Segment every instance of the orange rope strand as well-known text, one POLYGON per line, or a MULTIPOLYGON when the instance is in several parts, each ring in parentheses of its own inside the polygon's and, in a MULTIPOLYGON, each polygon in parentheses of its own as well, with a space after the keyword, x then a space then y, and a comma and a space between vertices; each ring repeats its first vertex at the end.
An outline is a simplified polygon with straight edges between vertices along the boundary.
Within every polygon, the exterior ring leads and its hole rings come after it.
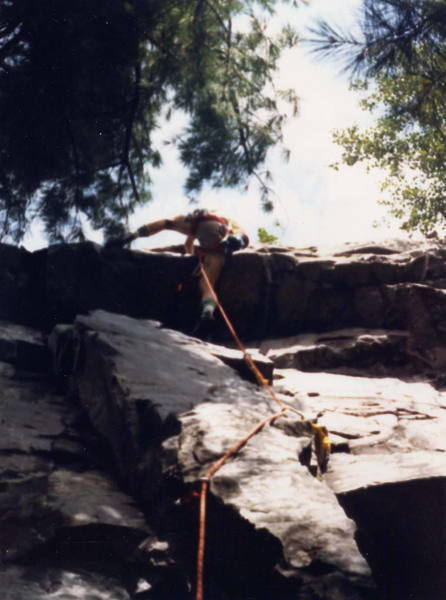
POLYGON ((203 480, 201 484, 200 497, 199 529, 197 561, 197 579, 196 600, 203 600, 204 563, 205 549, 206 519, 206 507, 207 493, 209 485, 209 480, 203 480))
POLYGON ((249 442, 249 440, 257 434, 269 423, 286 414, 288 409, 277 396, 254 362, 247 350, 242 343, 218 298, 201 261, 200 266, 201 273, 220 312, 226 324, 236 343, 241 351, 246 362, 253 373, 259 385, 267 389, 270 393, 273 399, 280 406, 280 412, 269 416, 260 420, 246 436, 235 444, 219 459, 215 462, 207 472, 201 484, 200 497, 200 505, 197 560, 197 571, 196 600, 203 600, 204 586, 204 568, 206 525, 206 510, 207 494, 210 482, 215 473, 234 455, 249 442))
POLYGON ((245 347, 242 343, 221 303, 220 302, 210 281, 202 262, 200 262, 200 266, 201 274, 209 287, 212 297, 218 308, 225 322, 235 341, 243 355, 244 358, 259 384, 260 385, 268 390, 273 399, 283 411, 286 407, 284 404, 277 396, 274 391, 255 364, 252 358, 245 347))
MULTIPOLYGON (((219 459, 215 461, 202 480, 200 494, 199 530, 198 535, 197 571, 196 600, 203 600, 203 590, 206 526, 206 506, 208 489, 212 478, 225 463, 242 448, 269 423, 286 414, 288 410, 298 411, 287 406, 281 401, 255 364, 252 358, 242 343, 218 298, 201 261, 200 266, 201 273, 226 324, 241 352, 245 361, 253 373, 259 385, 268 390, 272 398, 280 406, 280 411, 259 421, 247 435, 236 443, 219 459)), ((328 455, 330 450, 330 442, 326 428, 312 423, 313 430, 318 433, 316 441, 321 456, 317 456, 318 462, 328 455)), ((302 419, 304 416, 299 413, 302 419)))
POLYGON ((285 408, 279 412, 269 416, 259 421, 249 433, 235 444, 219 459, 215 462, 207 472, 201 483, 200 498, 199 530, 198 539, 197 572, 196 600, 203 600, 203 590, 205 545, 206 527, 206 506, 207 494, 210 482, 213 477, 222 467, 227 461, 249 442, 249 440, 257 434, 269 423, 284 415, 287 409, 285 408))
POLYGON ((267 424, 286 414, 286 408, 277 413, 269 416, 258 422, 255 426, 244 438, 240 440, 219 459, 216 461, 206 474, 206 478, 209 482, 217 471, 226 463, 229 458, 235 454, 248 443, 250 439, 260 432, 267 424))

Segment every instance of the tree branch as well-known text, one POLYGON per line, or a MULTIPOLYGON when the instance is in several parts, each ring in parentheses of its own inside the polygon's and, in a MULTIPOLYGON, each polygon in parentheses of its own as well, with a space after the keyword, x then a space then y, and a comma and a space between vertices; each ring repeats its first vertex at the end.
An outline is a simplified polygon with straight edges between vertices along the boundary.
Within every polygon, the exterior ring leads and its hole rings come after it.
POLYGON ((135 65, 135 78, 132 102, 131 103, 131 109, 128 122, 127 122, 122 159, 122 164, 118 178, 118 186, 121 192, 121 183, 124 167, 126 169, 129 175, 135 199, 139 202, 140 198, 137 188, 133 170, 131 166, 129 156, 134 123, 135 121, 140 99, 141 64, 138 59, 135 65))
POLYGON ((73 130, 70 121, 67 117, 66 124, 68 133, 72 149, 74 162, 75 182, 75 193, 77 202, 80 198, 80 187, 79 183, 80 175, 80 159, 78 150, 73 130))
POLYGON ((20 28, 19 31, 11 38, 0 47, 0 61, 4 60, 10 56, 11 47, 13 47, 22 37, 22 31, 20 28))

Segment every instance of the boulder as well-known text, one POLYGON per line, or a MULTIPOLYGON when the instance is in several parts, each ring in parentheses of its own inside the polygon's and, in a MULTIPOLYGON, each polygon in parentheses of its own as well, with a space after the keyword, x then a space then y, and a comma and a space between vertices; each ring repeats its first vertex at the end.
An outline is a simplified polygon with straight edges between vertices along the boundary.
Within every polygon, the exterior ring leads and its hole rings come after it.
MULTIPOLYGON (((109 442, 123 485, 148 506, 151 526, 161 526, 177 532, 173 536, 177 554, 186 569, 195 546, 195 531, 198 505, 185 501, 208 467, 260 420, 276 411, 269 393, 246 381, 216 356, 214 347, 174 331, 160 328, 158 324, 96 310, 91 315, 77 318, 73 327, 74 345, 73 388, 95 427, 109 442), (174 371, 164 369, 165 365, 174 366, 174 371)), ((311 598, 366 598, 372 586, 367 565, 354 544, 354 524, 346 518, 331 490, 311 475, 308 469, 299 462, 299 453, 312 442, 307 433, 289 434, 293 430, 277 424, 266 428, 217 474, 211 485, 208 566, 211 583, 231 598, 242 598, 249 594, 256 598, 287 597, 301 589, 311 598)))
POLYGON ((80 432, 67 424, 74 419, 75 409, 66 404, 61 396, 53 391, 47 381, 32 379, 20 374, 11 366, 1 363, 1 389, 0 400, 2 407, 3 430, 0 445, 1 467, 0 471, 1 489, 0 498, 2 533, 2 560, 10 559, 25 555, 53 538, 61 529, 94 524, 117 528, 116 537, 120 536, 121 528, 130 528, 139 532, 140 542, 146 535, 148 530, 142 515, 136 508, 133 501, 117 489, 116 485, 105 472, 92 467, 93 460, 80 432))
MULTIPOLYGON (((0 399, 2 418, 2 434, 0 438, 0 528, 2 540, 0 555, 3 566, 0 576, 7 597, 13 600, 53 597, 76 598, 81 594, 104 598, 130 598, 139 585, 155 590, 174 574, 178 593, 186 593, 185 578, 165 560, 161 565, 157 543, 142 512, 131 497, 120 490, 111 474, 113 470, 101 440, 75 404, 56 390, 48 374, 22 370, 22 353, 8 352, 6 357, 10 362, 0 362, 0 399)), ((40 345, 41 339, 38 331, 23 327, 2 327, 0 334, 6 337, 12 349, 24 343, 40 345)))
MULTIPOLYGON (((179 332, 160 328, 159 324, 103 311, 95 311, 90 315, 77 317, 73 329, 72 390, 80 399, 97 431, 111 443, 117 467, 126 485, 132 489, 139 488, 142 479, 151 478, 153 452, 157 454, 160 441, 178 432, 180 425, 177 415, 188 410, 197 403, 209 401, 265 402, 265 394, 243 382, 236 372, 216 357, 216 349, 179 332), (167 365, 175 365, 175 373, 165 369, 167 365)), ((57 337, 52 344, 58 357, 57 328, 53 334, 57 337)), ((222 351, 227 361, 232 352, 228 349, 222 351)), ((150 485, 147 490, 151 496, 150 485)))

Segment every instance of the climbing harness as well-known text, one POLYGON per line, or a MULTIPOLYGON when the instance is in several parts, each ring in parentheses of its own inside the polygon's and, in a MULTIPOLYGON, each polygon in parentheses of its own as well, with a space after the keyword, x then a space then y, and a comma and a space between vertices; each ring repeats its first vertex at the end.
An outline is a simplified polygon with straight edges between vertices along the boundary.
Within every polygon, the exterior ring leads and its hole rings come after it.
MULTIPOLYGON (((207 495, 212 478, 229 459, 237 453, 256 435, 267 425, 284 416, 290 411, 297 413, 304 420, 304 415, 295 409, 286 405, 277 395, 267 380, 255 364, 251 356, 241 341, 231 322, 219 300, 200 259, 199 267, 203 278, 208 286, 214 301, 234 340, 242 353, 244 359, 254 375, 258 384, 267 390, 278 407, 278 412, 260 420, 246 436, 234 444, 224 455, 214 462, 202 478, 199 499, 199 514, 198 543, 196 573, 196 600, 203 600, 204 584, 204 571, 206 523, 207 495)), ((326 427, 317 425, 317 417, 311 424, 314 436, 314 443, 317 463, 318 477, 326 470, 330 453, 330 440, 326 427)))
POLYGON ((245 248, 249 245, 249 237, 239 229, 237 225, 226 218, 206 211, 205 209, 195 211, 185 219, 190 222, 190 235, 199 239, 200 245, 195 251, 196 255, 200 257, 209 252, 231 253, 233 251, 245 248))
POLYGON ((203 212, 197 215, 193 216, 191 224, 191 235, 196 236, 197 231, 198 227, 201 223, 212 221, 219 223, 224 227, 224 235, 221 237, 225 237, 230 232, 228 220, 224 217, 217 216, 211 213, 203 212))
POLYGON ((229 221, 225 218, 208 212, 204 209, 195 211, 189 216, 190 224, 190 235, 197 237, 200 241, 200 246, 194 251, 199 258, 208 252, 224 252, 224 246, 222 243, 228 234, 232 232, 229 225, 229 221), (206 227, 200 228, 200 225, 210 224, 206 227))

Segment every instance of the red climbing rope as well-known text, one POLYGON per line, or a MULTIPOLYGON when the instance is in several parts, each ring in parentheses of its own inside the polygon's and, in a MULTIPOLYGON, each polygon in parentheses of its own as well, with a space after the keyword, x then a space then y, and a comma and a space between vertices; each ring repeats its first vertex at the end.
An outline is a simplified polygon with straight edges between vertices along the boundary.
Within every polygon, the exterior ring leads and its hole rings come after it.
POLYGON ((204 561, 205 553, 206 517, 207 494, 210 482, 212 478, 221 467, 234 455, 249 442, 249 440, 261 431, 265 426, 280 417, 286 415, 287 407, 278 412, 259 421, 249 433, 226 452, 221 458, 217 460, 207 472, 201 482, 199 514, 199 527, 198 542, 197 565, 197 573, 196 600, 203 600, 204 561))
POLYGON ((207 493, 209 485, 209 479, 204 479, 201 484, 199 512, 199 530, 198 541, 197 564, 196 600, 203 600, 204 565, 205 547, 206 522, 207 493))
POLYGON ((274 401, 278 404, 281 409, 285 409, 285 405, 276 394, 255 364, 251 356, 241 341, 219 299, 210 281, 202 262, 200 262, 200 266, 201 274, 210 290, 212 297, 237 345, 242 353, 244 358, 259 384, 263 387, 267 388, 274 401))
MULTIPOLYGON (((242 343, 218 298, 201 261, 200 268, 202 276, 208 286, 212 296, 226 324, 241 352, 248 366, 253 373, 259 385, 267 389, 274 401, 278 404, 280 411, 260 420, 247 435, 233 445, 222 457, 215 461, 202 479, 200 493, 197 565, 196 600, 203 600, 204 586, 204 566, 205 552, 207 495, 210 483, 213 477, 225 463, 243 447, 268 424, 285 415, 291 408, 286 406, 279 398, 255 364, 252 358, 242 343)), ((330 444, 327 431, 325 427, 312 423, 313 430, 315 434, 315 441, 317 460, 320 467, 327 462, 330 449, 330 444)))

